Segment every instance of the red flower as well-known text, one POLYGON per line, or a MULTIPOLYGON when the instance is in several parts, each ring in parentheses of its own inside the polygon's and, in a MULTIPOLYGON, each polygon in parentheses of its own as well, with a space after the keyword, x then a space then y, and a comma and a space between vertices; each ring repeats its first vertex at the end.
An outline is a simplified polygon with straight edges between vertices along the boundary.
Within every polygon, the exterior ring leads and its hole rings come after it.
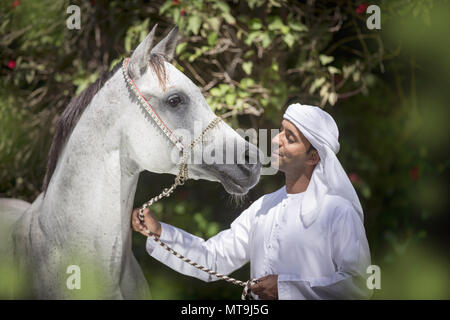
POLYGON ((12 3, 12 7, 15 8, 20 5, 20 1, 18 0, 14 0, 12 3))
POLYGON ((362 3, 357 7, 356 12, 361 15, 365 13, 369 5, 368 3, 362 3))
POLYGON ((360 177, 355 173, 353 172, 349 174, 349 177, 350 181, 354 184, 358 184, 360 181, 360 177))
POLYGON ((7 65, 9 67, 7 68, 14 69, 16 66, 16 61, 14 60, 10 60, 7 65))
POLYGON ((187 15, 186 14, 186 10, 185 9, 181 9, 180 11, 180 15, 183 16, 187 15))
POLYGON ((415 183, 418 180, 419 176, 419 168, 416 166, 415 166, 410 169, 410 174, 411 178, 415 183))
POLYGON ((173 0, 172 4, 174 5, 178 5, 179 4, 179 0, 173 0))

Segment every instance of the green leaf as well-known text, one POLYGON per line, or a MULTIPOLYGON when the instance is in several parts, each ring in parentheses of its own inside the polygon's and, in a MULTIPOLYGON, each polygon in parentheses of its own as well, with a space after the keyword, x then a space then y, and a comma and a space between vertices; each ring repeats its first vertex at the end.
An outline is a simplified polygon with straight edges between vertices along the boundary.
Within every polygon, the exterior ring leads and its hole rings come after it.
POLYGON ((203 52, 200 48, 195 48, 195 52, 190 56, 189 55, 188 61, 191 62, 192 62, 200 56, 203 52))
POLYGON ((223 1, 218 1, 215 3, 215 7, 219 9, 223 12, 225 13, 229 13, 230 11, 230 9, 227 3, 223 1))
POLYGON ((263 32, 262 43, 263 48, 267 48, 272 42, 272 39, 270 38, 269 33, 265 32, 264 34, 263 32))
POLYGON ((236 22, 235 18, 230 14, 228 13, 223 13, 222 16, 228 24, 234 25, 236 22))
POLYGON ((115 65, 123 59, 123 57, 119 57, 113 60, 112 61, 109 68, 109 71, 111 71, 115 65))
POLYGON ((356 67, 355 65, 352 65, 348 66, 343 66, 343 77, 346 78, 347 78, 355 71, 356 67))
POLYGON ((187 42, 183 42, 185 43, 181 43, 177 45, 176 50, 176 55, 178 55, 182 53, 185 49, 187 46, 187 42))
POLYGON ((177 203, 179 204, 176 204, 174 209, 175 213, 181 215, 185 213, 185 206, 181 203, 177 203))
POLYGON ((340 70, 333 66, 329 66, 328 69, 329 73, 332 74, 340 74, 341 72, 340 70))
POLYGON ((188 30, 190 30, 194 33, 192 34, 198 35, 199 30, 201 25, 201 18, 197 15, 190 15, 188 21, 188 30))
POLYGON ((253 31, 255 32, 250 32, 245 40, 245 44, 250 46, 254 41, 257 38, 262 34, 260 31, 253 31))
POLYGON ((362 194, 364 198, 369 199, 371 196, 371 190, 369 186, 363 186, 361 189, 361 194, 362 194))
POLYGON ((220 90, 222 95, 223 95, 228 91, 231 89, 230 85, 226 84, 220 84, 219 87, 220 90))
POLYGON ((326 79, 324 78, 326 77, 322 77, 317 79, 316 79, 311 86, 309 92, 310 94, 314 93, 314 91, 324 83, 326 79))
POLYGON ((132 38, 131 40, 131 35, 128 35, 128 33, 125 39, 125 42, 124 47, 125 45, 125 50, 127 53, 131 52, 131 44, 132 38))
POLYGON ((252 71, 252 68, 253 64, 250 60, 250 62, 245 62, 242 64, 242 68, 247 75, 250 75, 252 71))
POLYGON ((180 20, 180 10, 174 10, 173 17, 173 21, 174 19, 175 24, 178 24, 180 20))
POLYGON ((249 50, 246 52, 245 53, 243 57, 245 59, 247 59, 253 56, 254 55, 254 51, 253 50, 249 50))
POLYGON ((269 2, 272 6, 277 7, 281 7, 281 3, 274 0, 269 0, 269 2))
POLYGON ((218 224, 215 222, 211 222, 210 224, 209 222, 208 228, 206 233, 207 237, 211 237, 217 234, 218 233, 220 229, 218 224))
POLYGON ((246 98, 250 96, 251 94, 248 92, 243 90, 239 90, 238 93, 238 97, 241 98, 246 98))
POLYGON ((303 24, 299 22, 290 22, 289 21, 288 26, 295 31, 299 32, 303 32, 308 31, 308 28, 303 24))
POLYGON ((233 106, 236 100, 236 94, 234 93, 227 93, 225 97, 225 101, 228 106, 233 106))
POLYGON ((333 60, 334 62, 334 57, 325 55, 323 54, 322 53, 319 57, 321 64, 324 65, 331 63, 333 60))
POLYGON ((264 4, 265 0, 248 0, 247 3, 250 9, 254 9, 255 5, 257 7, 261 7, 264 4))
POLYGON ((281 30, 282 34, 286 34, 285 35, 289 33, 290 29, 288 26, 285 25, 281 27, 281 30))
POLYGON ((208 43, 210 46, 214 46, 217 42, 218 38, 218 34, 214 31, 210 33, 207 38, 208 43))
POLYGON ((248 23, 248 24, 250 28, 250 29, 254 30, 258 30, 262 28, 262 24, 260 19, 258 18, 252 18, 248 23))
POLYGON ((207 20, 207 22, 212 28, 214 30, 217 32, 219 31, 221 22, 219 18, 217 17, 212 17, 207 20))
POLYGON ((240 82, 241 87, 244 89, 246 89, 254 85, 255 85, 255 81, 251 78, 243 78, 240 82))
POLYGON ((268 30, 274 31, 275 30, 279 30, 283 27, 285 26, 279 17, 275 17, 273 21, 268 25, 268 30))
POLYGON ((365 74, 363 78, 365 83, 366 83, 368 87, 372 87, 375 83, 376 81, 376 77, 372 74, 365 74))
POLYGON ((166 11, 172 6, 172 1, 174 0, 168 0, 160 7, 159 14, 161 15, 166 11))
POLYGON ((198 213, 195 213, 193 217, 194 219, 194 221, 196 221, 198 226, 201 231, 205 230, 207 226, 207 222, 206 220, 201 213, 197 212, 198 213))
POLYGON ((219 97, 222 95, 221 90, 218 88, 212 88, 209 92, 212 96, 219 97))
POLYGON ((279 66, 278 63, 274 62, 271 66, 271 69, 276 72, 280 71, 279 70, 279 66))
POLYGON ((338 97, 336 93, 335 92, 331 92, 329 95, 328 99, 329 103, 333 106, 337 101, 338 97))
POLYGON ((290 33, 289 33, 285 35, 283 39, 286 44, 287 44, 289 48, 293 48, 292 47, 294 44, 295 40, 294 36, 290 33))

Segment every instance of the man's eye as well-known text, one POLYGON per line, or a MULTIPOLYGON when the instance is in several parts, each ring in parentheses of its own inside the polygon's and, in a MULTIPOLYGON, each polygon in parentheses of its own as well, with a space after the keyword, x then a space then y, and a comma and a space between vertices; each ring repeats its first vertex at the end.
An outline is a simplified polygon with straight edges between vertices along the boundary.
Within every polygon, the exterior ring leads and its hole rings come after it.
POLYGON ((167 99, 167 103, 172 107, 175 107, 182 103, 183 101, 182 97, 178 95, 172 95, 167 99))

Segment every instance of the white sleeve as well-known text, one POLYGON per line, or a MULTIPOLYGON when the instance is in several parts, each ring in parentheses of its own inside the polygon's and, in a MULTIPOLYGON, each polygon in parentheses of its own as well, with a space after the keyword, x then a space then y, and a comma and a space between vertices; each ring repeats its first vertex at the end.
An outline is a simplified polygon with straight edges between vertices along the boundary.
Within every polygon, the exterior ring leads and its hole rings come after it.
POLYGON ((368 244, 363 224, 359 217, 353 209, 347 208, 343 212, 339 213, 332 223, 330 237, 333 262, 335 266, 335 272, 327 277, 312 279, 303 279, 297 275, 289 275, 287 274, 278 276, 278 291, 279 299, 291 299, 295 300, 310 299, 369 299, 372 295, 372 290, 368 289, 366 282, 367 276, 366 271, 371 262, 370 253, 368 244))
MULTIPOLYGON (((161 223, 162 229, 160 240, 175 251, 194 262, 219 273, 227 275, 241 267, 249 261, 249 245, 250 223, 250 207, 232 222, 230 229, 225 230, 212 237, 206 241, 185 231, 165 223, 161 223)), ((151 256, 178 272, 206 281, 214 281, 220 279, 196 268, 176 257, 153 240, 153 238, 149 237, 146 244, 146 249, 151 256)))

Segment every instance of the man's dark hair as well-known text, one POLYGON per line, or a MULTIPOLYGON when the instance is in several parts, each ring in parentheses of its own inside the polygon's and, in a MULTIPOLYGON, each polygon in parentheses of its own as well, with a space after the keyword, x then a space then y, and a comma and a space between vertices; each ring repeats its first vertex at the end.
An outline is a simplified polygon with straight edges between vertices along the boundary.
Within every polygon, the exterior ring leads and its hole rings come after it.
POLYGON ((310 151, 315 150, 317 151, 315 147, 311 144, 310 145, 310 146, 308 150, 307 149, 307 154, 311 153, 310 152, 310 151))

